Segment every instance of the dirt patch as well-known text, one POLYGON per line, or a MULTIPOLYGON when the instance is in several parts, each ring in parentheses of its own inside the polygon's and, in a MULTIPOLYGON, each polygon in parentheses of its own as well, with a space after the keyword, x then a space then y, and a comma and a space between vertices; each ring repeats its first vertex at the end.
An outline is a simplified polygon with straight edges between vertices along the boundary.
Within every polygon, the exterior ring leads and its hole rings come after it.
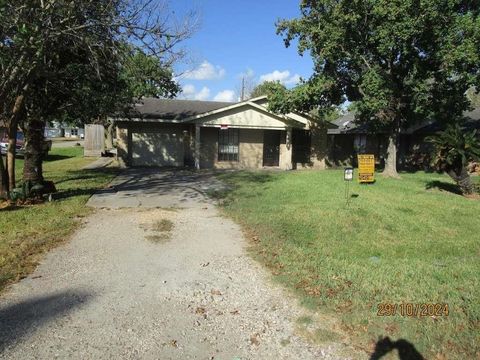
POLYGON ((167 243, 171 238, 171 234, 174 228, 174 223, 176 216, 176 212, 171 210, 159 209, 144 211, 138 213, 139 227, 143 229, 146 233, 145 238, 147 240, 156 243, 167 243))
POLYGON ((172 221, 168 219, 162 219, 153 224, 152 229, 152 231, 159 232, 169 232, 173 230, 174 225, 172 221))
POLYGON ((155 243, 166 243, 170 241, 170 235, 168 234, 162 234, 160 235, 149 235, 145 236, 145 239, 155 243))

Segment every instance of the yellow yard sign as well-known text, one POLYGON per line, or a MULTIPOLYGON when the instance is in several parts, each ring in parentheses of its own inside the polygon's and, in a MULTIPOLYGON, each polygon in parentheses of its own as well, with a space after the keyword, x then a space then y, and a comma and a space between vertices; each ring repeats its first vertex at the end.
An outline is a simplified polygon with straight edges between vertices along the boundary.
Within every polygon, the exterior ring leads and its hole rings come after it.
POLYGON ((369 183, 374 182, 375 163, 375 159, 374 155, 366 154, 358 155, 358 181, 361 183, 369 183))

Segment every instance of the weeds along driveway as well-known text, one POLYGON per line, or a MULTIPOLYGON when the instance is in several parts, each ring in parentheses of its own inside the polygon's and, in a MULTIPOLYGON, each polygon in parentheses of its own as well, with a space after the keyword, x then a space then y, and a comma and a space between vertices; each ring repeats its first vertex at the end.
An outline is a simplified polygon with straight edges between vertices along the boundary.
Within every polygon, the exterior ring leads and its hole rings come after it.
POLYGON ((305 314, 285 292, 270 283, 265 272, 245 254, 245 242, 239 227, 231 221, 220 217, 214 205, 203 193, 223 185, 206 174, 196 175, 185 172, 129 171, 117 178, 112 188, 93 197, 89 204, 99 208, 85 223, 67 244, 51 252, 32 275, 11 287, 0 300, 0 358, 119 358, 174 359, 348 359, 343 345, 333 344, 314 345, 304 338, 319 329, 299 328, 297 320, 305 314))

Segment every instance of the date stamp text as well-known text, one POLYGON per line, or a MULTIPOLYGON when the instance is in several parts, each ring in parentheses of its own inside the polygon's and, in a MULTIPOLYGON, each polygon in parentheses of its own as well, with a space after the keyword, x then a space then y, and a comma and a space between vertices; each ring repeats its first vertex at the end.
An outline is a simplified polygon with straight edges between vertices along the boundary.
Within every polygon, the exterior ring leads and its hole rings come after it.
POLYGON ((446 303, 379 303, 377 306, 377 316, 392 316, 415 317, 434 317, 449 316, 449 305, 446 303))

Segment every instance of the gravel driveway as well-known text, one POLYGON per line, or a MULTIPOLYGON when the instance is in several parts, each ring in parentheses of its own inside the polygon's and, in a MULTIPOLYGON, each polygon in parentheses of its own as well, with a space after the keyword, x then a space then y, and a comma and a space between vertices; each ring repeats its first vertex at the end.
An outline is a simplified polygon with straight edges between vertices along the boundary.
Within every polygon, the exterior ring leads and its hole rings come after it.
POLYGON ((339 359, 343 346, 333 344, 315 345, 299 335, 297 319, 306 313, 283 290, 272 284, 265 271, 245 254, 246 244, 239 226, 220 216, 213 203, 205 197, 204 192, 224 186, 208 175, 194 175, 190 173, 129 170, 115 181, 115 187, 93 197, 89 204, 99 208, 84 223, 68 243, 50 252, 31 276, 12 286, 0 299, 0 358, 31 359, 69 358, 90 359, 339 359))

